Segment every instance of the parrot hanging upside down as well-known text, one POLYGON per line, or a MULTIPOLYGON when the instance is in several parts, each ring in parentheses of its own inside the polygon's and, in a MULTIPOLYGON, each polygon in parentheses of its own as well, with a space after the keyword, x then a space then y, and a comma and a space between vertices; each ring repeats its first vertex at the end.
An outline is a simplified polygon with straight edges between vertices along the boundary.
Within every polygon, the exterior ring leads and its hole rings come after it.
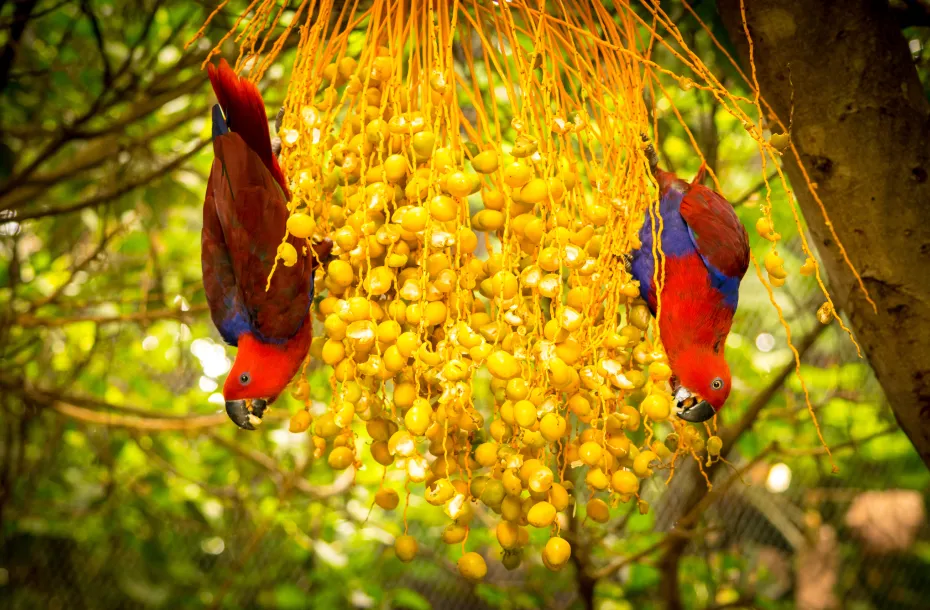
POLYGON ((273 152, 265 106, 256 85, 238 77, 223 59, 218 68, 208 65, 208 73, 219 104, 212 109, 214 159, 208 183, 203 212, 202 249, 203 280, 212 320, 225 341, 239 349, 223 390, 227 414, 241 429, 256 429, 265 410, 287 386, 308 353, 312 337, 311 307, 314 291, 314 269, 329 254, 333 243, 327 239, 308 250, 306 240, 288 237, 297 252, 297 262, 289 267, 279 263, 267 292, 266 283, 284 235, 288 212, 286 203, 290 196, 285 178, 273 152))
MULTIPOLYGON (((649 144, 646 152, 660 189, 659 215, 664 223, 659 243, 665 256, 665 281, 661 296, 660 337, 669 359, 675 402, 679 417, 690 422, 703 422, 714 416, 727 400, 731 385, 730 369, 724 357, 725 343, 738 302, 739 285, 748 268, 749 254, 748 235, 731 206, 722 196, 701 184, 704 166, 690 184, 670 172, 660 170, 654 148, 649 144)), ((653 233, 651 214, 647 213, 640 235, 641 247, 632 253, 631 272, 640 283, 641 293, 655 316, 657 297, 654 278, 653 233)))

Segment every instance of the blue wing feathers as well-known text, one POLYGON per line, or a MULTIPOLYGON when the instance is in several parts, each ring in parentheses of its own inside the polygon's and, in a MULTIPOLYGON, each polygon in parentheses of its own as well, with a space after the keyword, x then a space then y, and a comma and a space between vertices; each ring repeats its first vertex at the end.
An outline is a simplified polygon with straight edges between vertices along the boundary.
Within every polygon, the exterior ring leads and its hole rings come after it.
POLYGON ((227 123, 219 104, 214 104, 212 108, 212 137, 215 138, 219 136, 227 134, 229 131, 227 123))
MULTIPOLYGON (((662 186, 659 210, 663 224, 660 244, 665 257, 676 258, 698 253, 707 269, 711 285, 723 294, 725 306, 736 310, 740 282, 748 266, 748 236, 729 204, 721 197, 705 187, 696 184, 688 185, 666 172, 661 172, 660 182, 662 186), (695 226, 699 227, 700 234, 695 232, 695 226)), ((650 304, 655 299, 653 281, 656 263, 653 254, 653 216, 647 212, 640 234, 641 248, 633 252, 631 270, 633 275, 640 283, 641 296, 650 304)))

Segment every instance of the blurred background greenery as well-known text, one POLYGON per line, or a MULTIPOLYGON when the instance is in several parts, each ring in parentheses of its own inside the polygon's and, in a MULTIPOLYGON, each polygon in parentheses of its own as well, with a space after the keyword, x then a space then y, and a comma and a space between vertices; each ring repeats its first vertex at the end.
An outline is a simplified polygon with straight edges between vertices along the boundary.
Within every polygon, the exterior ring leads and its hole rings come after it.
MULTIPOLYGON (((404 529, 401 513, 371 508, 382 470, 367 460, 354 485, 314 458, 309 436, 287 433, 287 417, 299 405, 284 397, 261 433, 242 433, 227 421, 218 389, 232 356, 210 323, 200 280, 199 235, 205 182, 210 163, 208 110, 213 98, 200 63, 246 5, 235 1, 222 8, 202 39, 183 49, 217 3, 211 0, 18 0, 0 2, 0 135, 0 608, 600 608, 605 610, 662 607, 667 585, 678 581, 685 606, 697 608, 926 608, 930 602, 930 546, 924 508, 930 476, 890 411, 868 365, 836 325, 821 326, 814 315, 822 300, 813 279, 793 273, 776 295, 803 356, 802 372, 839 472, 833 475, 807 411, 786 338, 764 287, 750 272, 727 350, 734 370, 734 392, 722 419, 736 438, 726 466, 708 469, 716 484, 712 495, 693 463, 682 466, 671 483, 652 480, 643 493, 654 509, 644 516, 622 504, 606 526, 583 521, 584 490, 571 524, 574 563, 557 574, 543 568, 537 551, 527 551, 522 567, 509 573, 501 566, 490 518, 480 513, 467 545, 490 559, 487 581, 474 587, 456 575, 457 548, 446 548, 439 535, 445 520, 440 511, 413 494, 406 517, 422 551, 412 565, 401 564, 392 553, 393 538, 404 529)), ((745 225, 753 227, 765 191, 760 157, 743 127, 702 90, 683 90, 669 80, 667 97, 652 98, 660 129, 663 164, 689 180, 700 164, 671 105, 681 113, 745 225)), ((679 24, 687 43, 735 94, 747 94, 740 77, 685 8, 671 1, 665 8, 679 24)), ((776 225, 784 236, 784 256, 795 270, 803 260, 786 193, 772 181, 776 225)), ((261 84, 271 115, 281 105, 293 56, 293 40, 261 84)), ((905 30, 923 77, 927 71, 926 30, 905 30)), ((727 38, 709 1, 693 6, 725 45, 727 38)), ((314 369, 313 399, 328 401, 328 369, 314 369)), ((675 73, 683 69, 669 50, 657 46, 652 59, 675 73)), ((389 475, 385 483, 403 492, 402 481, 389 475)), ((749 231, 756 252, 762 240, 749 231)), ((533 533, 538 546, 547 534, 533 533)))

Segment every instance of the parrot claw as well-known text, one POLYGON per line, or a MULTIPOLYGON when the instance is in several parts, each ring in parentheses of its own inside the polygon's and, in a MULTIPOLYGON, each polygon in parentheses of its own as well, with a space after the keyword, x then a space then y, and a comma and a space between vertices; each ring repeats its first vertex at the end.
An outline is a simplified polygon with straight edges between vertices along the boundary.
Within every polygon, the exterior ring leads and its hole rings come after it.
POLYGON ((314 257, 321 266, 328 263, 331 258, 331 252, 333 247, 333 243, 331 239, 327 237, 325 237, 317 243, 314 243, 312 247, 314 257))
POLYGON ((241 400, 226 401, 226 412, 230 419, 240 428, 246 430, 255 430, 262 422, 262 417, 267 407, 268 402, 264 399, 247 399, 241 400))
POLYGON ((698 396, 693 394, 685 388, 681 387, 675 392, 674 399, 678 417, 683 420, 694 423, 698 423, 703 422, 713 417, 716 413, 712 405, 698 396))

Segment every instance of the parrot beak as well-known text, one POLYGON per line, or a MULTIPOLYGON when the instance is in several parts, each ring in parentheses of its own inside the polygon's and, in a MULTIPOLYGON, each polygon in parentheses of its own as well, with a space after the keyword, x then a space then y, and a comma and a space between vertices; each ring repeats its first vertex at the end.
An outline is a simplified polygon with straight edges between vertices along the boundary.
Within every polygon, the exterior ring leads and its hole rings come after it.
POLYGON ((687 388, 681 387, 675 393, 674 399, 678 417, 688 422, 697 423, 703 422, 713 417, 716 412, 710 403, 691 393, 687 388))
POLYGON ((255 430, 257 426, 261 424, 263 415, 268 403, 265 399, 246 399, 238 400, 226 401, 226 412, 230 419, 240 428, 246 430, 255 430))

